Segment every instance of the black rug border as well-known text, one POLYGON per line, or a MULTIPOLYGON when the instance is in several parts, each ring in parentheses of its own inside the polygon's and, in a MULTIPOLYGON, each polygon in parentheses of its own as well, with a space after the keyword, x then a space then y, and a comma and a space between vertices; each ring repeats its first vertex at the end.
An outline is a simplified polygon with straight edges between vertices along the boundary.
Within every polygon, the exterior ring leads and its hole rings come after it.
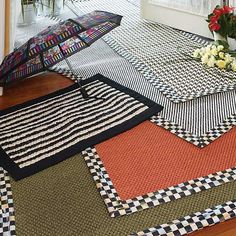
MULTIPOLYGON (((98 74, 89 78, 84 81, 81 81, 83 85, 90 83, 96 80, 103 82, 125 93, 146 105, 150 108, 133 118, 121 124, 107 130, 95 136, 80 142, 50 157, 40 161, 27 167, 19 168, 17 164, 12 161, 4 150, 0 146, 0 158, 1 162, 0 165, 9 172, 9 173, 15 180, 19 180, 37 173, 56 164, 73 156, 79 153, 87 148, 95 145, 115 136, 132 128, 136 126, 144 121, 148 119, 152 116, 160 112, 163 108, 162 106, 156 103, 140 94, 113 81, 107 78, 100 74, 98 74)), ((78 87, 79 85, 75 84, 68 87, 49 94, 15 106, 6 109, 0 112, 0 115, 4 115, 35 104, 46 100, 53 97, 60 95, 64 93, 69 92, 78 87)))

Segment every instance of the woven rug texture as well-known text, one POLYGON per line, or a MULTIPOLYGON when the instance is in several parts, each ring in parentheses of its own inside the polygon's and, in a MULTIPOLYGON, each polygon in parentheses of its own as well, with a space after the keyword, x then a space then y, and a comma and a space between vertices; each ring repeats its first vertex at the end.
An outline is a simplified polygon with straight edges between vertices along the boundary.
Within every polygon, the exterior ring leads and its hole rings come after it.
MULTIPOLYGON (((224 171, 236 166, 236 154, 235 145, 236 127, 226 134, 225 137, 216 141, 211 145, 203 149, 198 148, 177 138, 167 131, 157 126, 149 121, 145 121, 132 129, 99 144, 95 145, 96 150, 113 184, 121 199, 125 200, 147 194, 158 190, 165 189, 192 180, 212 174, 216 172, 224 171)), ((231 176, 235 176, 234 171, 231 176)), ((235 180, 232 177, 231 181, 235 180)))
POLYGON ((131 215, 126 217, 112 218, 107 214, 107 210, 96 188, 86 165, 81 155, 78 155, 74 157, 41 172, 35 175, 17 182, 11 179, 12 188, 14 195, 14 199, 17 227, 17 236, 31 235, 44 236, 58 235, 69 236, 108 236, 112 235, 116 236, 127 235, 161 224, 172 221, 186 215, 226 202, 235 198, 236 194, 236 182, 229 183, 210 190, 199 193, 179 200, 137 213, 131 215))

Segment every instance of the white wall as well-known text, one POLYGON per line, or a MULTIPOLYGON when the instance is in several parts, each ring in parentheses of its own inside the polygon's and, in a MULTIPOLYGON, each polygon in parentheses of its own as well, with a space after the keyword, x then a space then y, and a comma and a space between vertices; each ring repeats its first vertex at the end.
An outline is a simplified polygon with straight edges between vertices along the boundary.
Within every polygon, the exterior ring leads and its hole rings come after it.
POLYGON ((4 57, 4 44, 5 28, 4 30, 5 24, 5 2, 4 0, 0 0, 0 65, 4 57))

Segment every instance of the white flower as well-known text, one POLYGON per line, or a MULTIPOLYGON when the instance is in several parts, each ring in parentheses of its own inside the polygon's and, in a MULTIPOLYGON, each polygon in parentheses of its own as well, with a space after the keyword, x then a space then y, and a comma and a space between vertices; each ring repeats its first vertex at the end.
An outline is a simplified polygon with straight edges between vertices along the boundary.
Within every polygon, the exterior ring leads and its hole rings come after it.
MULTIPOLYGON (((218 52, 215 46, 214 48, 212 46, 211 54, 215 56, 218 55, 218 52)), ((214 46, 216 45, 212 45, 214 46)))
POLYGON ((210 68, 215 66, 221 69, 231 69, 231 70, 236 72, 236 58, 232 57, 229 53, 225 52, 224 51, 224 46, 222 45, 217 46, 215 45, 208 45, 208 46, 197 49, 193 52, 193 57, 196 58, 200 59, 202 64, 203 64, 210 68))
POLYGON ((219 45, 218 47, 217 45, 217 51, 219 52, 223 50, 224 50, 224 46, 223 45, 219 45))
POLYGON ((236 61, 235 58, 231 64, 231 67, 233 71, 236 71, 236 61))
POLYGON ((200 54, 195 51, 193 54, 194 59, 195 58, 199 58, 200 55, 198 55, 200 54))
POLYGON ((217 50, 217 49, 216 45, 212 45, 211 48, 213 50, 217 50))
POLYGON ((226 61, 222 60, 218 60, 217 59, 216 64, 220 69, 225 69, 227 64, 226 61))
POLYGON ((214 56, 211 56, 208 61, 207 64, 208 67, 214 67, 216 62, 216 60, 214 56))
POLYGON ((225 59, 225 54, 223 52, 219 52, 219 56, 221 59, 225 59))
POLYGON ((227 64, 231 63, 232 62, 232 58, 230 54, 225 54, 225 60, 227 64))
POLYGON ((201 59, 201 61, 203 64, 207 64, 209 60, 209 56, 205 54, 201 59))
POLYGON ((214 67, 215 65, 215 60, 211 60, 211 59, 207 62, 207 66, 210 67, 214 67))
POLYGON ((211 45, 209 45, 207 46, 205 51, 208 52, 212 51, 211 50, 211 45))
POLYGON ((193 57, 195 58, 199 58, 200 56, 201 49, 200 51, 200 49, 196 49, 193 53, 193 57))
POLYGON ((206 52, 206 48, 204 47, 203 46, 200 50, 200 55, 203 56, 206 52))

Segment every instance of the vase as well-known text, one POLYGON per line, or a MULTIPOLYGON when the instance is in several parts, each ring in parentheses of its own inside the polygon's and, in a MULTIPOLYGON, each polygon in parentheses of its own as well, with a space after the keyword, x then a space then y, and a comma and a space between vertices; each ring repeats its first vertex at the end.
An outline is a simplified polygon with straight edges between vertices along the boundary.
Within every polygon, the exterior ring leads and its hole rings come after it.
POLYGON ((233 51, 235 51, 236 49, 236 39, 228 37, 227 40, 229 45, 229 49, 233 51))
POLYGON ((61 0, 50 0, 52 1, 45 0, 41 0, 41 2, 39 4, 39 15, 47 16, 49 15, 56 16, 60 15, 63 9, 63 4, 64 6, 63 2, 65 1, 61 0), (53 1, 54 3, 54 10, 53 7, 53 1))
POLYGON ((227 43, 227 38, 214 31, 213 33, 214 39, 214 41, 220 40, 221 41, 226 41, 227 43))
POLYGON ((57 0, 55 3, 55 8, 53 14, 55 16, 60 15, 62 12, 64 6, 63 5, 63 0, 57 0))
POLYGON ((23 5, 23 9, 24 13, 22 15, 22 11, 20 14, 18 20, 18 25, 21 26, 28 25, 32 24, 36 22, 37 10, 34 6, 33 4, 29 4, 27 5, 23 5))

